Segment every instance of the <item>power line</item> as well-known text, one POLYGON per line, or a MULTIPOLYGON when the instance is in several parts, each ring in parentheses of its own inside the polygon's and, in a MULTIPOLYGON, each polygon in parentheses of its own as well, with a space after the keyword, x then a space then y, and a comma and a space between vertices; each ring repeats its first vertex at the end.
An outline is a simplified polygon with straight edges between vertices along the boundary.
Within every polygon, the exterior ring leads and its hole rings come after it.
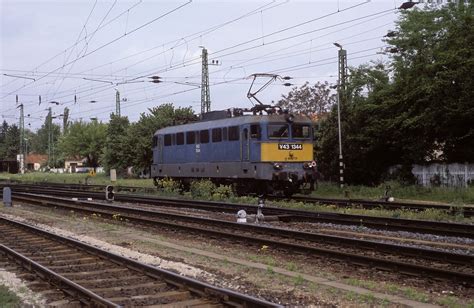
POLYGON ((174 46, 163 51, 141 60, 116 71, 112 72, 112 74, 118 72, 126 70, 136 65, 140 64, 165 53, 172 50, 177 47, 185 45, 188 41, 192 41, 196 39, 201 38, 206 35, 215 31, 225 26, 240 20, 247 17, 251 16, 259 12, 269 10, 277 7, 287 2, 280 3, 270 6, 274 1, 271 2, 263 5, 256 8, 242 15, 230 20, 212 27, 208 28, 204 30, 193 33, 177 40, 170 41, 151 48, 117 60, 94 67, 94 68, 85 70, 80 73, 82 73, 96 69, 113 64, 118 62, 150 51, 166 45, 177 43, 174 46), (183 41, 184 39, 184 43, 180 43, 183 41))
MULTIPOLYGON (((356 21, 361 20, 394 11, 394 9, 388 9, 390 10, 385 10, 375 13, 356 18, 346 21, 341 22, 331 25, 325 27, 319 28, 313 30, 279 39, 273 41, 267 42, 263 45, 260 44, 235 51, 219 56, 221 58, 243 52, 259 48, 273 44, 278 43, 295 38, 312 33, 317 32, 353 22, 356 21)), ((178 69, 186 66, 200 63, 200 58, 195 58, 185 61, 181 64, 167 66, 162 69, 158 70, 150 70, 143 72, 139 73, 139 77, 135 78, 136 79, 143 78, 149 75, 154 75, 169 71, 178 69)), ((218 54, 223 51, 231 49, 237 46, 243 45, 241 42, 232 46, 224 48, 214 52, 208 54, 211 55, 209 56, 218 54)), ((254 41, 254 39, 250 41, 254 41)))
MULTIPOLYGON (((156 18, 141 25, 126 34, 120 36, 106 43, 87 53, 81 56, 80 59, 82 59, 96 52, 125 37, 126 36, 131 34, 141 29, 174 12, 178 10, 191 3, 193 0, 187 0, 189 1, 161 15, 156 18)), ((70 61, 62 66, 57 68, 50 72, 38 78, 36 81, 40 80, 46 77, 50 74, 59 70, 62 68, 71 64, 76 61, 70 61)), ((7 95, 0 98, 1 99, 18 91, 35 82, 31 82, 11 92, 7 95)))
MULTIPOLYGON (((42 66, 50 62, 56 58, 64 54, 69 50, 75 48, 78 44, 84 40, 86 40, 84 36, 81 40, 75 43, 67 48, 63 51, 51 57, 37 66, 31 70, 32 73, 42 66)), ((126 13, 133 9, 137 6, 142 3, 143 0, 140 0, 140 1, 130 7, 126 10, 115 17, 98 29, 99 30, 100 30, 119 18, 126 13)), ((11 83, 16 81, 17 80, 13 80, 5 85, 4 86, 11 84, 11 83)))
MULTIPOLYGON (((287 28, 279 30, 273 33, 268 34, 267 36, 273 35, 275 33, 279 33, 285 31, 289 29, 292 29, 303 24, 306 24, 315 20, 320 19, 325 17, 323 16, 316 18, 309 21, 304 22, 287 28)), ((243 44, 239 42, 239 44, 225 48, 213 53, 214 54, 221 52, 224 50, 227 50, 236 46, 239 46, 243 44)), ((189 63, 189 65, 193 64, 197 64, 199 59, 192 59, 185 62, 189 63), (196 63, 190 63, 190 61, 193 61, 196 60, 196 63)), ((331 26, 320 29, 313 30, 306 33, 305 34, 321 30, 339 25, 337 24, 331 26)), ((289 37, 282 39, 278 40, 278 42, 293 38, 294 37, 304 35, 302 34, 297 34, 299 35, 289 37)), ((171 66, 171 67, 164 70, 165 71, 170 71, 171 69, 175 69, 176 66, 171 66)), ((366 16, 359 18, 359 19, 366 18, 369 16, 380 14, 381 12, 378 13, 366 16)), ((246 49, 230 53, 233 54, 244 51, 249 50, 247 49, 246 49)), ((258 45, 260 46, 254 46, 249 49, 253 49, 262 46, 258 45)), ((343 22, 346 23, 351 22, 358 19, 354 19, 354 20, 343 22)), ((327 16, 335 13, 330 13, 332 14, 324 15, 327 16)), ((344 9, 346 10, 352 8, 351 6, 350 8, 344 9)), ((360 5, 364 4, 366 2, 359 4, 360 5)), ((275 43, 275 41, 271 42, 269 43, 275 43)), ((227 54, 223 56, 226 56, 231 54, 227 54)), ((187 64, 183 64, 184 67, 187 64)), ((268 42, 267 45, 269 44, 268 42)))
MULTIPOLYGON (((86 27, 95 8, 97 4, 97 0, 95 0, 94 4, 79 34, 76 40, 75 46, 76 45, 77 46, 83 32, 85 31, 86 33, 85 37, 87 42, 87 31, 86 27)), ((74 50, 75 49, 71 49, 69 54, 65 60, 64 59, 63 65, 61 69, 61 73, 65 66, 65 65, 68 61, 74 50)), ((53 88, 58 78, 56 77, 53 82, 51 87, 47 91, 45 96, 47 96, 52 86, 53 88)), ((71 68, 78 59, 79 59, 79 55, 77 55, 73 63, 69 68, 69 72, 65 74, 67 75, 70 71, 71 68)), ((63 78, 60 84, 61 86, 64 79, 64 78, 63 78)))

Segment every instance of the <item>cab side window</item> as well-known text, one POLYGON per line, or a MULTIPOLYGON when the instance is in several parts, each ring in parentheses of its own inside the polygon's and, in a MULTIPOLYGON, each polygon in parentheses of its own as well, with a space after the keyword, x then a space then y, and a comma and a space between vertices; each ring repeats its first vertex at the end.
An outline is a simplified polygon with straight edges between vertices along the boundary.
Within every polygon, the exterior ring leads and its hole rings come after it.
POLYGON ((165 134, 164 137, 164 146, 171 146, 172 144, 172 135, 170 134, 165 134))
POLYGON ((186 132, 186 144, 195 144, 195 132, 193 131, 190 131, 186 132))
POLYGON ((183 145, 184 143, 184 133, 180 132, 182 133, 177 133, 176 136, 176 144, 179 145, 183 145))
POLYGON ((235 141, 239 140, 239 127, 237 126, 233 126, 228 128, 228 140, 231 141, 235 141))
POLYGON ((222 140, 222 129, 220 128, 215 128, 213 129, 212 130, 212 142, 221 142, 222 140))
POLYGON ((250 136, 252 139, 256 139, 260 140, 261 138, 261 130, 260 125, 256 124, 252 124, 250 127, 250 136))
POLYGON ((200 143, 209 143, 209 130, 201 130, 200 133, 200 143))

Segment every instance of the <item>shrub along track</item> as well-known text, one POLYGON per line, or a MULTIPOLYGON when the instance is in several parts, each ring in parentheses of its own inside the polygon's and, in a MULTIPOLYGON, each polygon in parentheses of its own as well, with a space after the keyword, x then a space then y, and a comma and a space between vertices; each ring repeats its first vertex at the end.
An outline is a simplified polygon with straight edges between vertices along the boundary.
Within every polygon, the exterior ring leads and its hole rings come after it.
POLYGON ((259 307, 278 306, 271 303, 228 290, 219 288, 123 257, 74 240, 51 233, 26 224, 0 217, 0 254, 12 260, 60 289, 69 296, 71 302, 79 301, 85 305, 106 307, 133 306, 166 305, 173 307, 183 307, 191 305, 202 305, 219 307, 226 306, 238 307, 245 306, 259 307))
POLYGON ((376 269, 388 270, 415 276, 427 277, 453 281, 457 283, 470 286, 474 285, 474 258, 470 256, 439 251, 355 239, 304 232, 300 232, 249 224, 241 224, 225 221, 206 218, 200 218, 156 211, 139 209, 95 202, 73 201, 68 199, 22 193, 15 193, 15 200, 30 204, 61 208, 72 211, 99 215, 103 218, 112 218, 116 220, 151 225, 173 230, 179 230, 195 234, 241 242, 248 244, 266 245, 288 251, 320 256, 352 263, 376 269))
MULTIPOLYGON (((278 216, 280 220, 288 222, 299 222, 328 223, 337 224, 361 226, 382 230, 406 231, 410 232, 470 238, 474 238, 474 225, 420 220, 380 217, 325 212, 307 211, 267 206, 263 210, 265 215, 278 216)), ((183 208, 191 208, 217 212, 225 212, 235 214, 238 210, 243 209, 252 214, 256 213, 257 209, 256 205, 201 201, 174 199, 128 194, 115 194, 115 200, 120 201, 146 204, 150 205, 183 208)), ((95 199, 105 199, 105 193, 101 192, 86 190, 81 191, 76 188, 58 188, 62 185, 56 184, 57 188, 53 188, 41 187, 37 185, 30 185, 16 184, 11 186, 12 190, 18 192, 29 192, 37 194, 44 194, 69 197, 78 197, 80 198, 91 197, 95 199)), ((104 186, 91 186, 95 189, 104 186)), ((85 184, 78 187, 88 187, 85 184)))

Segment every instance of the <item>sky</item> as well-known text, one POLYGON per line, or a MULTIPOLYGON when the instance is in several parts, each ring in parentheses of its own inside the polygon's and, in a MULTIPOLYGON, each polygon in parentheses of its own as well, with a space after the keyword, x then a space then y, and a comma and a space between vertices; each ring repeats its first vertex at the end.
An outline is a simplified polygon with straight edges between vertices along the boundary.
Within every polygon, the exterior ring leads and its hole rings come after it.
MULTIPOLYGON (((385 61, 383 36, 393 28, 400 14, 398 8, 403 1, 395 0, 357 0, 269 1, 147 0, 77 0, 73 1, 13 0, 0 0, 0 108, 2 119, 10 123, 18 123, 20 103, 24 105, 25 127, 36 131, 42 124, 51 106, 57 124, 65 107, 70 108, 70 120, 90 121, 94 117, 106 123, 115 109, 116 90, 121 94, 121 114, 134 122, 150 108, 171 102, 175 107, 192 107, 196 113, 200 113, 202 58, 202 49, 206 47, 208 54, 211 110, 219 110, 233 107, 250 108, 254 104, 246 97, 252 80, 249 76, 256 73, 267 73, 293 77, 289 82, 294 86, 326 81, 333 85, 337 82, 338 48, 332 44, 337 41, 347 52, 348 66, 356 66, 373 61, 385 61), (160 76, 161 83, 151 83, 151 76, 160 76)), ((277 80, 256 96, 264 103, 276 102, 293 87, 283 86, 285 81, 277 80)), ((258 78, 253 89, 266 82, 269 78, 258 78)))

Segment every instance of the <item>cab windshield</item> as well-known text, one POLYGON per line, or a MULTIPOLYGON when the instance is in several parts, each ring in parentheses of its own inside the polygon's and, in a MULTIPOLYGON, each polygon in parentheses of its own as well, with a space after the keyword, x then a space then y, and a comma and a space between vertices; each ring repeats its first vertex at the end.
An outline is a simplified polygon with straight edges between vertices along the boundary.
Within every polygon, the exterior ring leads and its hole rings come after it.
POLYGON ((311 137, 310 133, 311 131, 310 126, 305 124, 297 124, 293 123, 291 128, 292 132, 292 138, 301 139, 307 139, 311 137))
POLYGON ((269 124, 267 127, 268 138, 273 139, 275 139, 288 138, 289 134, 289 129, 287 124, 269 124))

